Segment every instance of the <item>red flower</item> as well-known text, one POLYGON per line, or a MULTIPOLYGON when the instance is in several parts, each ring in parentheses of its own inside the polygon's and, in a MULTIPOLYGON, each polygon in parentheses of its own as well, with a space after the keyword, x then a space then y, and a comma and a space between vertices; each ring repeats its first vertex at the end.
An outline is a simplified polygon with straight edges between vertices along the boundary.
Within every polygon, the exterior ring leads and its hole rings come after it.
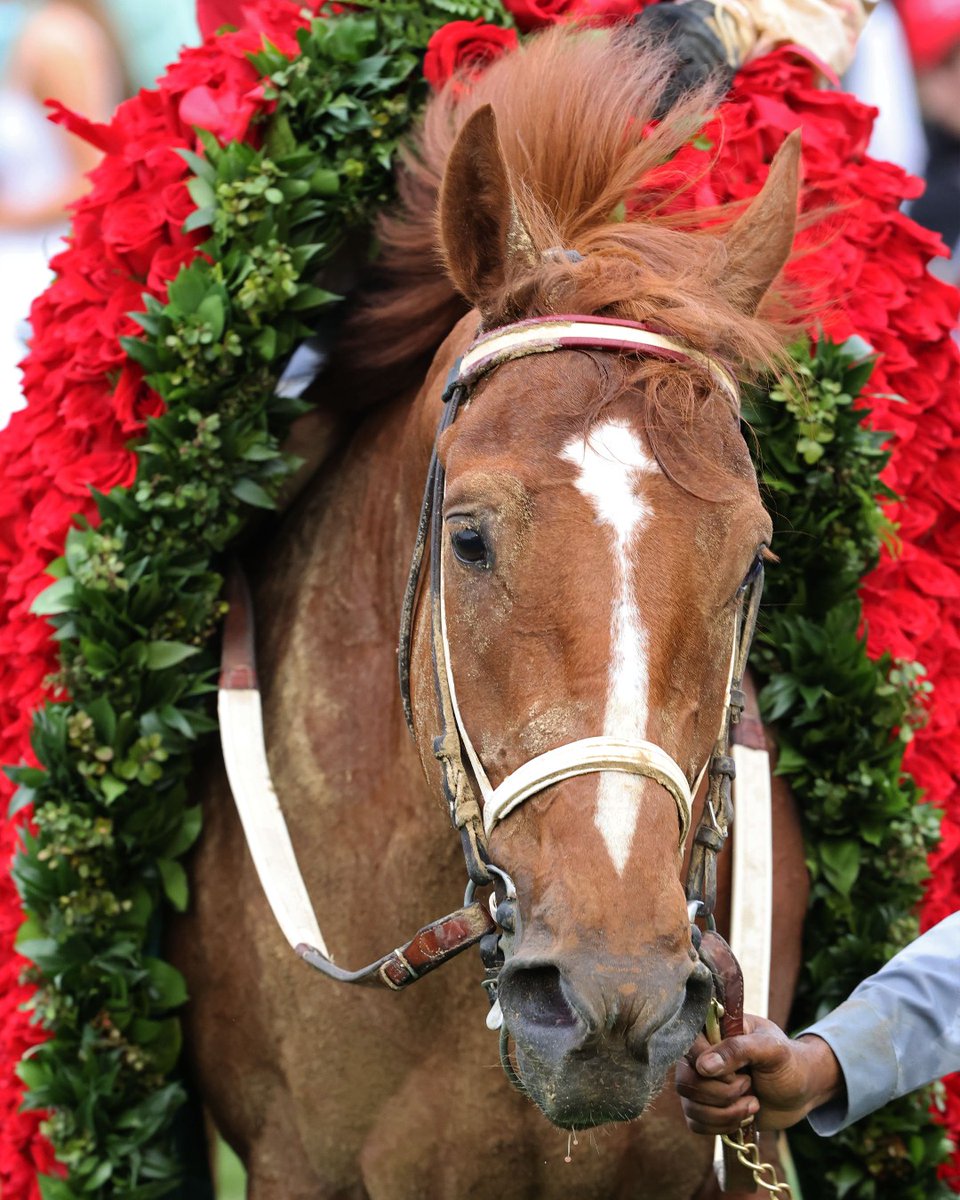
POLYGON ((504 0, 504 6, 513 17, 520 31, 526 32, 561 22, 566 18, 576 0, 504 0))
POLYGON ((474 21, 455 21, 443 26, 434 33, 429 41, 424 62, 424 76, 434 89, 438 90, 455 76, 466 78, 482 69, 497 57, 518 45, 517 31, 485 23, 479 18, 474 21))
POLYGON ((180 105, 180 116, 184 123, 211 131, 223 145, 232 140, 245 140, 253 115, 263 109, 263 93, 261 85, 256 84, 243 93, 231 88, 216 89, 203 85, 193 88, 184 95, 180 105))
POLYGON ((216 33, 222 26, 231 25, 238 27, 243 24, 242 0, 197 0, 196 10, 197 20, 201 35, 205 39, 216 33))
POLYGON ((645 7, 649 0, 505 0, 505 8, 512 14, 519 30, 526 32, 571 20, 582 20, 595 24, 610 24, 638 13, 645 7))

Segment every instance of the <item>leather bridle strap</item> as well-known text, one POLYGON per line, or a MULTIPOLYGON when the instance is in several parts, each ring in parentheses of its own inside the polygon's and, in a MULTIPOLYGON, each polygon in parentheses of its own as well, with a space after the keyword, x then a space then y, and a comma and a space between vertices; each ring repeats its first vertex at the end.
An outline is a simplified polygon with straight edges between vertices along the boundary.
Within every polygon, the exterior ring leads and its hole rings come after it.
POLYGON ((712 918, 716 908, 717 892, 717 859, 728 837, 733 817, 732 782, 737 770, 731 752, 732 728, 739 723, 745 704, 743 680, 755 631, 763 589, 763 563, 759 559, 742 589, 732 656, 728 695, 715 748, 708 767, 709 786, 702 816, 695 833, 686 883, 687 900, 699 904, 698 916, 712 918))
POLYGON ((714 358, 681 343, 647 325, 618 318, 576 315, 559 315, 524 320, 480 334, 461 359, 458 381, 464 387, 472 386, 479 378, 506 361, 536 353, 567 349, 597 349, 650 356, 680 363, 692 363, 707 372, 735 403, 740 401, 737 386, 732 374, 714 358))

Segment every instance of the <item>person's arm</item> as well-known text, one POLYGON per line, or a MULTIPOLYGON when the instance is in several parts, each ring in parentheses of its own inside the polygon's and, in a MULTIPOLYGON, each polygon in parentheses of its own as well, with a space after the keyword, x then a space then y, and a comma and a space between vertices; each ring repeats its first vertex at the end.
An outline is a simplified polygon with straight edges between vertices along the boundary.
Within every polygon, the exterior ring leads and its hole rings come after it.
POLYGON ((747 1033, 710 1047, 701 1036, 678 1068, 676 1079, 688 1125, 701 1134, 731 1131, 746 1117, 756 1114, 761 1128, 785 1128, 809 1114, 812 1126, 824 1136, 833 1133, 893 1099, 960 1067, 960 913, 956 913, 923 935, 862 984, 839 1007, 794 1040, 788 1039, 772 1022, 746 1017, 747 1033))
POLYGON ((945 919, 894 957, 881 970, 860 984, 847 1001, 807 1030, 830 1045, 848 1082, 846 1098, 829 1102, 810 1114, 810 1122, 817 1132, 828 1136, 886 1103, 960 1068, 960 911, 945 919))

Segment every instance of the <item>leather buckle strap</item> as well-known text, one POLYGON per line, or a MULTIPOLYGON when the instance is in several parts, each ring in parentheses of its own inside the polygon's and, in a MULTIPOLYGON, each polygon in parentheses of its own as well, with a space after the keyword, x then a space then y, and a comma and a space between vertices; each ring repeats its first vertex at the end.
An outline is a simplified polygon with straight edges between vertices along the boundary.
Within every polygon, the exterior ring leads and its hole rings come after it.
MULTIPOLYGON (((744 981, 740 965, 726 941, 714 930, 706 930, 702 935, 698 951, 700 957, 710 971, 714 981, 715 996, 721 1007, 719 1019, 719 1031, 722 1038, 739 1036, 744 1032, 743 1013, 744 981)), ((721 1191, 755 1193, 758 1186, 754 1174, 741 1162, 732 1148, 724 1142, 723 1147, 723 1169, 719 1179, 721 1191)), ((758 1143, 758 1134, 753 1121, 740 1128, 743 1144, 758 1143)))
POLYGON ((367 986, 382 986, 394 991, 401 990, 472 946, 497 928, 486 904, 476 901, 423 927, 408 942, 361 970, 352 972, 339 968, 317 949, 307 944, 299 944, 295 950, 308 964, 337 981, 367 986))
POLYGON ((739 724, 745 704, 743 682, 757 621, 763 586, 763 567, 760 561, 741 591, 728 686, 728 699, 714 751, 708 769, 709 788, 703 814, 695 834, 686 884, 687 901, 699 901, 702 915, 712 917, 716 906, 717 884, 716 860, 727 838, 733 818, 732 782, 736 774, 735 762, 730 751, 733 727, 739 724))

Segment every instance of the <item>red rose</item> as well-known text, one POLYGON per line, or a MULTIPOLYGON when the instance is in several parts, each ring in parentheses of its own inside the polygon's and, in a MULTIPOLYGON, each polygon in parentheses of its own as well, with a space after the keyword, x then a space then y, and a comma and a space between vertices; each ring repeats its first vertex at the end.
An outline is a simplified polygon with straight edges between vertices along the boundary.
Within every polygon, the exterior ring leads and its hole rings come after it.
POLYGON ((474 21, 455 21, 441 27, 430 37, 424 63, 424 76, 434 89, 438 90, 456 75, 463 77, 476 73, 499 56, 518 45, 516 30, 486 24, 479 18, 474 21))
POLYGON ((238 27, 243 24, 242 5, 240 0, 198 0, 196 7, 197 22, 202 36, 205 39, 216 33, 222 26, 227 25, 238 27))
POLYGON ((573 20, 579 20, 596 25, 609 25, 636 15, 647 6, 648 0, 574 0, 567 13, 567 17, 573 20))
POLYGON ((607 25, 637 14, 647 6, 650 0, 505 0, 505 6, 514 18, 519 29, 525 32, 571 20, 580 20, 593 24, 607 25))
POLYGON ((125 198, 105 207, 101 225, 101 234, 104 247, 121 255, 131 255, 130 267, 138 274, 145 274, 148 270, 153 255, 162 243, 166 222, 166 213, 160 196, 146 191, 125 198))
POLYGON ((512 15, 520 31, 526 32, 561 22, 566 18, 575 4, 575 0, 505 0, 505 8, 512 15))

